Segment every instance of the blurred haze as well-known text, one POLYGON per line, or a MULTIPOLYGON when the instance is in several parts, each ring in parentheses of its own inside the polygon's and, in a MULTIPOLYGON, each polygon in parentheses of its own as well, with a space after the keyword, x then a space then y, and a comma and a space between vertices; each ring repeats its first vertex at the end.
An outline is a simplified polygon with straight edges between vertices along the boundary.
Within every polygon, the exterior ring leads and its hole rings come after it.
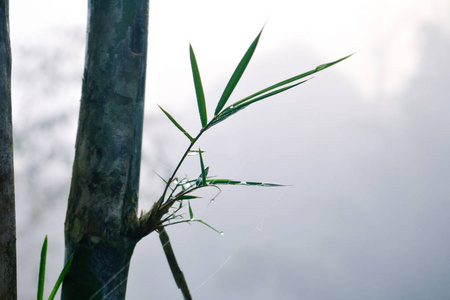
MULTIPOLYGON (((206 1, 155 0, 150 3, 149 53, 140 206, 148 209, 162 191, 162 184, 153 171, 167 177, 187 145, 187 139, 165 118, 156 105, 164 107, 193 135, 201 128, 189 63, 188 45, 190 41, 195 50, 211 114, 234 68, 261 28, 266 24, 258 49, 230 101, 237 100, 261 88, 355 52, 353 57, 319 74, 308 83, 247 109, 211 130, 199 142, 211 174, 230 179, 285 183, 291 185, 283 188, 225 187, 214 203, 208 206, 215 190, 204 193, 204 199, 194 204, 194 215, 226 233, 223 237, 199 224, 168 227, 175 252, 195 299, 450 299, 450 198, 450 111, 448 87, 450 80, 450 1, 351 0, 335 1, 254 0, 206 1)), ((10 2, 10 24, 13 53, 13 119, 14 123, 18 246, 19 299, 35 299, 39 254, 44 235, 49 234, 47 292, 55 281, 63 263, 63 225, 71 175, 84 57, 87 1, 24 0, 10 2)), ((138 244, 131 264, 127 299, 181 299, 156 235, 152 234, 138 244)), ((180 173, 195 178, 200 172, 197 158, 192 157, 180 173)))

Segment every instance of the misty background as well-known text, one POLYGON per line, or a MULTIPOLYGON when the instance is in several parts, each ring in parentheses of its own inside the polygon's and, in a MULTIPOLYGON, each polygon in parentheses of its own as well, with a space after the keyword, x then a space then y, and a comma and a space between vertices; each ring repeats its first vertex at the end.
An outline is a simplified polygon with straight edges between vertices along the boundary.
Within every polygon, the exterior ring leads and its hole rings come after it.
MULTIPOLYGON (((265 29, 255 55, 230 101, 235 101, 271 84, 355 52, 353 57, 318 74, 308 83, 245 110, 210 130, 197 144, 206 151, 203 158, 214 176, 239 180, 285 183, 291 186, 280 188, 225 187, 213 203, 208 205, 216 190, 206 191, 193 208, 196 217, 225 232, 222 236, 200 224, 172 226, 168 230, 176 255, 195 299, 450 299, 450 217, 450 111, 448 87, 450 80, 450 1, 354 0, 302 2, 290 0, 166 1, 154 0, 150 5, 149 52, 141 180, 140 207, 147 210, 162 192, 162 183, 154 172, 167 177, 188 145, 187 140, 158 109, 157 104, 165 108, 192 134, 201 129, 189 61, 188 45, 191 41, 196 53, 210 115, 239 60, 265 23, 265 29)), ((64 250, 63 234, 66 204, 70 185, 84 58, 87 2, 83 1, 22 1, 10 2, 10 25, 13 55, 13 111, 15 154, 19 299, 35 299, 40 249, 45 235, 49 236, 46 290, 48 294, 62 267, 64 250)), ((181 299, 156 234, 152 234, 138 244, 131 264, 128 285, 128 299, 181 299)), ((192 156, 180 172, 194 179, 200 173, 198 158, 192 156)))

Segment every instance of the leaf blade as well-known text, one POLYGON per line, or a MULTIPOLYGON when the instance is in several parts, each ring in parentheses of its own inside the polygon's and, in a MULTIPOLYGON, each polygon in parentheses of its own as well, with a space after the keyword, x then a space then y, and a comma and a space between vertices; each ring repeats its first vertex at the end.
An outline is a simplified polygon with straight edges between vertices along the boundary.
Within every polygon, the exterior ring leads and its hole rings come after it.
POLYGON ((37 300, 42 300, 43 298, 45 279, 46 260, 47 250, 48 238, 46 234, 41 251, 40 263, 39 272, 38 283, 38 287, 37 300))
POLYGON ((279 89, 266 94, 262 95, 259 97, 249 100, 246 102, 239 101, 223 110, 221 114, 220 114, 214 119, 210 122, 208 128, 209 128, 223 121, 234 114, 254 103, 288 90, 303 83, 307 81, 308 80, 304 80, 295 84, 285 87, 279 89))
POLYGON ((194 218, 194 217, 191 205, 190 206, 190 201, 188 201, 188 205, 189 211, 190 220, 193 220, 194 218))
POLYGON ((183 194, 185 195, 182 195, 176 198, 179 200, 189 200, 201 198, 198 196, 193 195, 189 195, 183 194))
POLYGON ((199 153, 201 169, 201 173, 202 181, 201 185, 203 186, 206 185, 206 180, 207 172, 208 172, 205 168, 202 155, 201 149, 199 147, 199 153))
POLYGON ((190 45, 190 56, 191 66, 196 94, 199 113, 202 125, 202 128, 206 126, 207 124, 207 114, 205 98, 199 70, 196 59, 195 54, 193 50, 192 45, 190 45))
POLYGON ((222 109, 225 105, 235 88, 243 74, 250 60, 251 59, 256 48, 263 30, 262 29, 250 46, 239 63, 226 86, 218 103, 215 111, 214 115, 218 115, 222 109))
POLYGON ((279 187, 286 186, 288 185, 272 183, 265 182, 261 182, 241 181, 237 180, 221 179, 210 179, 212 180, 207 180, 208 184, 211 185, 242 185, 251 186, 272 187, 279 187))
POLYGON ((210 225, 202 220, 196 219, 190 221, 193 222, 198 222, 208 227, 218 233, 222 235, 224 234, 223 231, 220 231, 210 225))
POLYGON ((291 83, 302 79, 306 77, 321 71, 348 58, 354 54, 351 54, 332 62, 324 64, 318 66, 314 69, 284 80, 266 88, 259 91, 236 102, 226 108, 218 115, 208 124, 208 128, 218 124, 237 112, 256 102, 261 100, 275 95, 279 93, 283 92, 307 81, 311 79, 307 79, 288 86, 285 86, 291 83))
POLYGON ((48 299, 49 300, 53 300, 58 290, 70 268, 73 258, 73 253, 69 258, 63 269, 60 274, 50 295, 48 299))
POLYGON ((158 104, 158 106, 169 119, 188 139, 192 142, 195 140, 189 134, 174 118, 166 111, 160 106, 158 104))
POLYGON ((352 56, 354 54, 351 54, 335 61, 328 63, 323 64, 318 66, 314 69, 300 74, 279 82, 273 85, 259 91, 251 95, 246 97, 239 101, 233 104, 235 105, 239 104, 253 98, 265 93, 282 86, 289 84, 293 82, 314 74, 323 70, 348 58, 352 56))

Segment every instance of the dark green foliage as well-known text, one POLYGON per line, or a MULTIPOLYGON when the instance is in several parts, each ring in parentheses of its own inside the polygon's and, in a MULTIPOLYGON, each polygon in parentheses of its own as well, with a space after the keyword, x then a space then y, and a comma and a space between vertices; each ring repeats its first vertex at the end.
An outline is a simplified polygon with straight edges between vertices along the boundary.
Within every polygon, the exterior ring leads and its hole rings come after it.
MULTIPOLYGON (((45 276, 46 262, 47 250, 48 240, 46 235, 44 240, 41 252, 40 264, 38 280, 38 286, 37 299, 42 300, 43 298, 45 282, 45 276)), ((61 272, 48 299, 49 300, 53 300, 68 271, 69 271, 73 258, 73 256, 70 256, 67 262, 61 272)))

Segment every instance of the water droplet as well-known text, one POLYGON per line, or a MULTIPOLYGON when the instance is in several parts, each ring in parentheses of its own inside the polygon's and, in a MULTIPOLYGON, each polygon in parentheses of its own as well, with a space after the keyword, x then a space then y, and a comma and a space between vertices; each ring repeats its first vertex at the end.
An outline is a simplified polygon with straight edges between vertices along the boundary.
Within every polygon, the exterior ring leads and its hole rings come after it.
POLYGON ((220 235, 222 235, 223 237, 224 233, 223 230, 222 232, 221 230, 220 235))
POLYGON ((321 70, 326 68, 328 64, 322 64, 318 66, 317 66, 315 70, 315 72, 317 72, 321 70))

